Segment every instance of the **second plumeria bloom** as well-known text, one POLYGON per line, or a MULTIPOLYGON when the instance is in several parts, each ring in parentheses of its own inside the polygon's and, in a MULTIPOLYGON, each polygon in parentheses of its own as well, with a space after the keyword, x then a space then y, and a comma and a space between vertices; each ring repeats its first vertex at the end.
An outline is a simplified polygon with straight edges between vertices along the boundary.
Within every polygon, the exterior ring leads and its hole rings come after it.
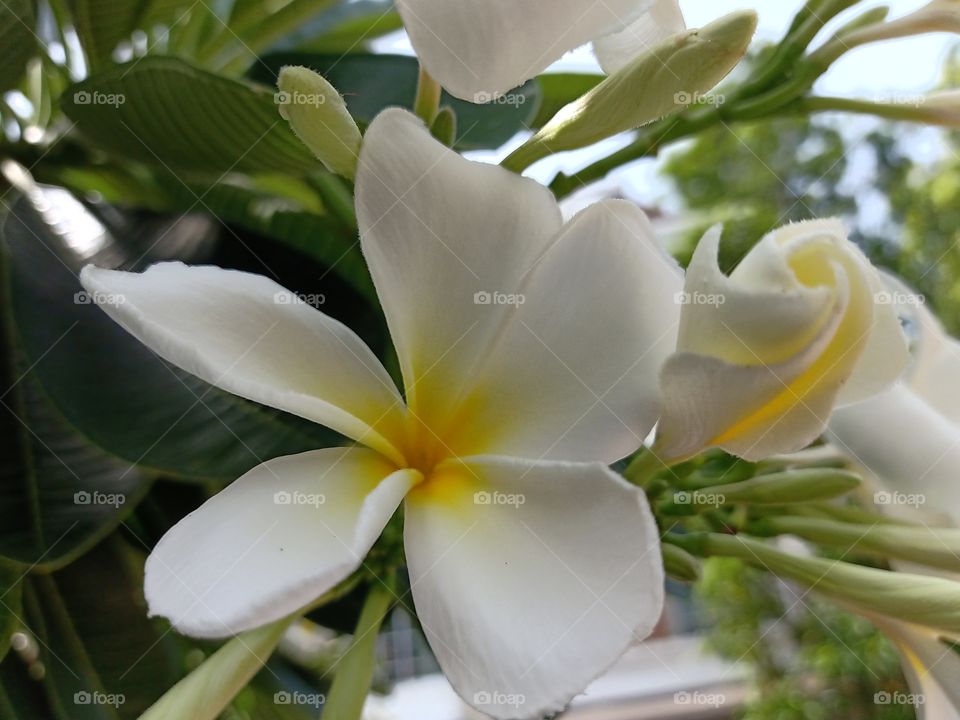
POLYGON ((669 460, 685 459, 708 447, 720 447, 749 461, 801 449, 821 435, 835 405, 857 402, 879 392, 894 382, 909 359, 906 344, 895 309, 886 299, 886 289, 878 272, 852 242, 840 220, 800 222, 774 231, 758 243, 728 277, 718 268, 719 227, 708 232, 698 247, 688 269, 684 291, 676 297, 682 309, 677 351, 665 364, 662 379, 665 412, 657 432, 658 455, 669 460))
POLYGON ((453 95, 475 102, 485 102, 537 75, 568 51, 593 40, 598 59, 606 72, 615 72, 649 45, 686 28, 677 0, 522 0, 398 0, 397 7, 418 56, 428 71, 453 95))
POLYGON ((627 202, 600 202, 563 225, 557 204, 546 188, 499 168, 467 161, 434 140, 419 120, 403 110, 387 110, 370 125, 362 146, 355 187, 361 240, 399 358, 406 397, 355 333, 265 277, 207 267, 161 264, 140 275, 86 267, 81 278, 88 289, 125 299, 105 309, 159 355, 223 389, 331 427, 360 444, 269 460, 232 484, 170 530, 147 559, 145 588, 151 614, 166 616, 182 632, 207 638, 235 634, 296 612, 356 570, 390 518, 404 503, 406 555, 416 612, 441 666, 464 700, 495 717, 531 717, 558 711, 634 642, 650 633, 660 615, 664 578, 656 525, 643 494, 606 467, 638 447, 659 416, 657 370, 674 345, 677 310, 671 300, 682 284, 678 267, 658 248, 645 215, 627 202))

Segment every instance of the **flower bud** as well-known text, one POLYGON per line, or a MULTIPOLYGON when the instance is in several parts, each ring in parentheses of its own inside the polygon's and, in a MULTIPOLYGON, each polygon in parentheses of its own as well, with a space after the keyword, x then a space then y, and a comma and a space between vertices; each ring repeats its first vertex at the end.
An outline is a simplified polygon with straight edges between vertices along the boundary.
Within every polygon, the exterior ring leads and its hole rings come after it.
POLYGON ((728 277, 718 269, 719 226, 708 232, 696 250, 687 273, 684 292, 676 298, 682 305, 677 350, 666 362, 660 377, 664 407, 655 448, 660 456, 677 462, 710 447, 718 447, 751 461, 775 454, 796 451, 819 437, 835 404, 856 402, 881 391, 894 382, 908 361, 907 347, 895 310, 886 300, 881 277, 860 250, 848 240, 842 223, 836 220, 802 222, 779 229, 762 239, 728 277))
POLYGON ((326 168, 351 180, 355 176, 361 138, 359 129, 346 107, 343 99, 336 89, 319 74, 304 67, 285 66, 279 74, 277 99, 281 116, 289 122, 292 130, 326 168))

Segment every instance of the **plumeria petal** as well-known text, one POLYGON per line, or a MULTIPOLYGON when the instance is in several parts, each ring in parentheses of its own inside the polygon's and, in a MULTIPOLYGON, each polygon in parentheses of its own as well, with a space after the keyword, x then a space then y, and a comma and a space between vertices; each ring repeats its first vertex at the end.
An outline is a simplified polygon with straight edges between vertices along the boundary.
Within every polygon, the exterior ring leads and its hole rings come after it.
POLYGON ((491 342, 509 308, 505 305, 483 305, 483 301, 496 292, 515 293, 522 277, 561 226, 560 213, 551 193, 543 186, 498 167, 467 161, 432 138, 419 119, 405 111, 395 109, 382 112, 369 127, 362 148, 356 186, 357 211, 362 245, 387 318, 403 372, 409 406, 424 421, 436 427, 454 405, 482 352, 491 342))
POLYGON ((522 83, 538 74, 568 51, 601 36, 620 30, 651 6, 653 0, 522 0, 398 0, 397 5, 405 27, 419 58, 429 72, 453 95, 475 102, 483 102, 522 83))
POLYGON ((189 267, 179 263, 161 263, 140 274, 86 267, 81 274, 82 283, 94 299, 103 298, 102 309, 164 359, 231 393, 313 420, 380 451, 398 461, 404 414, 402 400, 390 377, 368 347, 346 326, 302 302, 297 296, 262 276, 208 266, 189 267))
POLYGON ((960 525, 960 483, 957 479, 957 469, 960 465, 960 428, 952 423, 906 385, 898 384, 889 390, 866 401, 836 410, 828 426, 834 444, 882 481, 883 485, 892 491, 914 496, 917 509, 937 513, 947 513, 955 524, 960 525))
POLYGON ((601 66, 606 73, 611 74, 622 68, 644 51, 649 49, 664 39, 686 29, 686 23, 677 0, 654 0, 649 10, 622 30, 595 40, 593 44, 594 52, 601 66))
POLYGON ((687 276, 686 293, 677 353, 666 362, 662 378, 665 409, 657 434, 661 454, 676 459, 687 457, 708 446, 718 446, 748 459, 797 450, 814 440, 823 430, 835 405, 873 395, 893 383, 908 361, 906 344, 893 308, 876 301, 883 282, 861 252, 847 240, 843 225, 836 221, 813 221, 785 227, 765 237, 727 278, 716 269, 718 232, 709 232, 698 249, 687 276))
POLYGON ((330 448, 270 460, 247 473, 166 532, 146 562, 145 593, 151 615, 166 616, 181 633, 198 637, 223 637, 277 620, 298 610, 348 576, 358 567, 407 492, 420 476, 413 470, 399 470, 382 456, 366 448, 330 448))
MULTIPOLYGON (((951 422, 960 429, 960 342, 948 335, 940 322, 925 305, 919 305, 910 316, 917 327, 918 339, 916 346, 914 365, 909 375, 908 382, 911 389, 951 422)), ((917 302, 918 295, 909 293, 908 297, 917 302)))
POLYGON ((513 308, 483 364, 475 370, 476 381, 445 436, 448 444, 459 456, 497 453, 520 457, 612 463, 636 449, 650 432, 660 413, 658 376, 662 363, 674 349, 680 310, 674 296, 682 287, 681 270, 659 246, 648 218, 630 202, 612 200, 593 205, 568 223, 523 280, 513 308))
POLYGON ((481 711, 496 718, 537 717, 560 710, 630 645, 650 634, 662 611, 664 577, 656 525, 643 494, 600 464, 541 463, 502 457, 485 457, 445 463, 427 481, 413 490, 405 504, 405 542, 412 590, 418 616, 440 665, 461 697, 481 711))

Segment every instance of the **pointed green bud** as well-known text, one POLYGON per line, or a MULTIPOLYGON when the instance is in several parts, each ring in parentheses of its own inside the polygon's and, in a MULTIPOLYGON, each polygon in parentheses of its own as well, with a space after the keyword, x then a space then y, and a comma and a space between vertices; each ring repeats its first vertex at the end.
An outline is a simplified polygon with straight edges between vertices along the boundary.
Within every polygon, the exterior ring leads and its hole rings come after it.
POLYGON ((826 596, 843 605, 953 634, 960 633, 960 583, 937 577, 877 569, 834 560, 790 554, 776 549, 768 544, 740 536, 711 535, 691 539, 689 548, 703 550, 702 554, 735 557, 783 578, 792 580, 810 590, 826 596))
POLYGON ((503 166, 519 172, 536 161, 555 153, 584 147, 619 133, 637 128, 695 103, 722 103, 722 96, 704 97, 705 93, 717 85, 737 64, 744 55, 756 29, 757 17, 754 11, 741 11, 726 16, 700 29, 678 34, 659 44, 604 80, 576 101, 565 106, 535 135, 504 161, 503 166))
POLYGON ((197 668, 171 688, 141 716, 138 720, 167 720, 171 718, 190 718, 194 720, 215 720, 261 668, 278 644, 291 619, 286 618, 278 622, 261 627, 238 636, 225 644, 197 668))
POLYGON ((321 75, 304 67, 286 66, 280 72, 278 80, 278 91, 275 96, 281 116, 289 122, 293 131, 323 165, 333 172, 352 180, 355 175, 361 141, 360 130, 347 109, 342 97, 332 85, 321 75))
POLYGON ((787 471, 759 476, 744 481, 722 485, 715 485, 696 490, 675 492, 670 504, 662 508, 666 514, 690 514, 688 510, 695 511, 736 504, 773 505, 814 502, 830 499, 843 495, 859 486, 860 478, 856 475, 844 470, 828 468, 812 468, 787 471))
POLYGON ((685 550, 668 542, 663 542, 661 546, 665 572, 669 577, 682 582, 695 582, 699 580, 702 574, 700 562, 692 555, 685 550))
POLYGON ((864 525, 817 518, 783 516, 766 518, 758 522, 757 529, 764 534, 792 534, 819 544, 836 546, 851 552, 866 552, 886 558, 908 561, 953 572, 960 572, 960 530, 896 524, 878 524, 864 525))
POLYGON ((449 147, 453 146, 456 139, 457 121, 455 112, 450 106, 444 106, 439 111, 430 129, 432 136, 445 145, 449 147))

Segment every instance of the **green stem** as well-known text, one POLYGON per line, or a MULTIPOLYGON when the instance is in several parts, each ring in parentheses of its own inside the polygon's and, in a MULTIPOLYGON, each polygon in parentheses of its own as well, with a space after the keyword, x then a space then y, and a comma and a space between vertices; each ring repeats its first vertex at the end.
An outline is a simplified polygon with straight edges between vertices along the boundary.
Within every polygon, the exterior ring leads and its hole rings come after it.
POLYGON ((882 103, 841 97, 823 96, 803 98, 797 105, 799 110, 810 113, 829 112, 833 111, 871 115, 891 120, 955 126, 960 123, 960 112, 954 119, 948 111, 937 112, 937 108, 931 109, 922 104, 896 103, 882 103))
POLYGON ((417 91, 414 107, 414 113, 424 120, 428 128, 431 127, 438 113, 442 90, 438 82, 431 77, 421 64, 419 71, 417 91))
POLYGON ((344 181, 334 174, 324 171, 317 171, 309 175, 307 179, 309 184, 318 192, 324 204, 330 212, 349 228, 356 230, 358 226, 353 197, 344 181))
POLYGON ((325 702, 323 714, 325 720, 359 720, 373 677, 376 643, 377 636, 381 625, 392 606, 395 596, 393 589, 393 578, 389 578, 386 583, 371 587, 357 623, 352 644, 339 662, 330 692, 325 702))
POLYGON ((643 447, 632 458, 623 473, 624 477, 630 482, 640 487, 647 487, 658 473, 671 467, 669 463, 664 461, 652 448, 643 447))

